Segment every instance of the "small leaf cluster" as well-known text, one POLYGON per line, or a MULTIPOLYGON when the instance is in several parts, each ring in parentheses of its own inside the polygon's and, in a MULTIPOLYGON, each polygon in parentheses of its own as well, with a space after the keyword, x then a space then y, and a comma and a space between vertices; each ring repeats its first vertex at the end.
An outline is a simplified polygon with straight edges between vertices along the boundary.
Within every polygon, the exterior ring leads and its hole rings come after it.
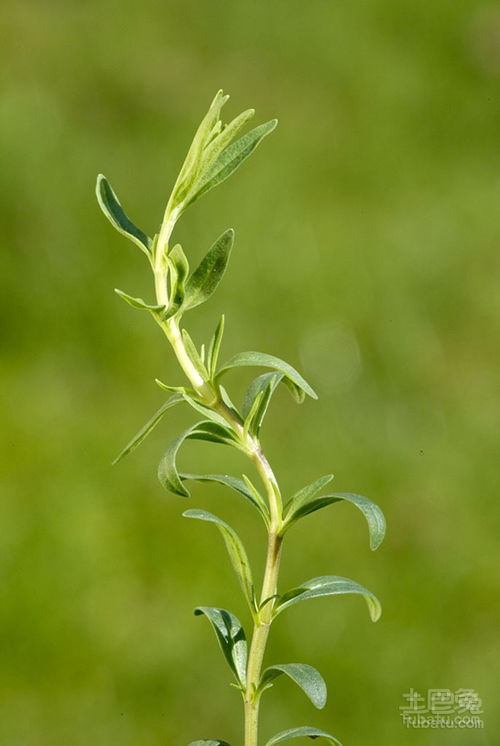
MULTIPOLYGON (((174 185, 159 230, 151 238, 130 220, 106 178, 100 174, 97 181, 97 197, 102 210, 114 227, 136 245, 147 257, 153 270, 156 302, 148 302, 117 289, 118 295, 134 308, 149 311, 167 337, 190 384, 167 384, 157 378, 157 384, 170 396, 131 439, 116 458, 115 463, 137 448, 175 405, 187 405, 197 413, 197 420, 168 443, 158 467, 158 479, 169 492, 185 498, 190 497, 188 482, 217 483, 230 489, 255 509, 264 523, 269 536, 280 546, 286 534, 300 519, 321 509, 340 502, 352 503, 364 516, 368 525, 371 550, 377 549, 385 535, 385 520, 380 508, 366 497, 353 493, 324 491, 334 477, 328 474, 299 489, 284 502, 262 451, 261 430, 273 396, 281 383, 298 403, 318 397, 310 385, 294 367, 274 355, 253 351, 241 352, 218 364, 224 330, 224 315, 219 321, 207 345, 198 348, 181 322, 184 313, 205 303, 212 296, 224 276, 234 243, 234 232, 229 228, 215 241, 195 270, 191 272, 188 259, 180 244, 169 245, 176 222, 189 206, 232 174, 276 126, 276 119, 258 126, 243 135, 239 134, 255 112, 246 110, 224 126, 221 120, 221 110, 228 97, 219 90, 197 130, 174 185), (262 470, 264 490, 259 489, 247 475, 201 474, 180 471, 177 465, 178 454, 185 441, 191 438, 238 449, 262 470), (240 405, 234 403, 222 382, 231 371, 255 366, 266 370, 251 381, 240 405)), ((282 612, 302 601, 327 596, 354 594, 364 597, 373 622, 381 616, 380 604, 374 594, 353 580, 333 575, 315 577, 292 588, 266 597, 258 595, 248 554, 238 534, 225 520, 206 510, 192 509, 183 512, 185 517, 213 524, 220 531, 256 630, 264 623, 268 626, 282 612)), ((225 659, 246 702, 257 704, 263 692, 272 687, 278 677, 287 676, 300 687, 315 707, 322 708, 326 701, 326 685, 320 673, 310 665, 299 663, 276 663, 264 669, 256 681, 249 681, 249 646, 243 625, 233 613, 224 609, 204 606, 196 608, 195 615, 205 615, 213 629, 225 659)), ((337 745, 339 741, 324 731, 309 727, 298 727, 278 733, 266 743, 271 746, 296 737, 324 738, 337 745)), ((224 740, 194 741, 190 746, 228 746, 224 740)))

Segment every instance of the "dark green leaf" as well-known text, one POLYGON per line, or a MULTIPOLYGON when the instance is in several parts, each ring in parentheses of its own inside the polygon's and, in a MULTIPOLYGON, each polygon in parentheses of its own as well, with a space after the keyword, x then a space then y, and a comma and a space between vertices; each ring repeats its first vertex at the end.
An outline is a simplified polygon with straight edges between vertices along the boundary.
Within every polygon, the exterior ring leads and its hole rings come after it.
POLYGON ((327 697, 327 689, 323 678, 319 672, 314 668, 306 664, 293 663, 291 664, 276 664, 266 669, 263 674, 259 688, 262 690, 266 688, 280 675, 285 674, 293 680, 305 693, 316 708, 321 709, 325 706, 327 697))
POLYGON ((278 120, 272 120, 253 129, 224 149, 217 158, 211 167, 194 186, 192 190, 186 197, 186 204, 190 204, 230 176, 255 149, 265 136, 269 134, 276 126, 278 120))
POLYGON ((334 493, 305 501, 300 504, 295 504, 291 502, 287 516, 285 521, 284 530, 286 530, 301 517, 314 512, 322 508, 341 501, 345 501, 351 503, 360 509, 367 521, 369 530, 370 542, 370 548, 374 551, 379 547, 384 538, 386 525, 383 513, 377 505, 363 496, 351 493, 334 493))
POLYGON ((97 199, 102 211, 116 229, 132 241, 150 258, 152 241, 145 233, 132 223, 124 211, 118 199, 111 186, 104 175, 100 174, 97 178, 96 191, 97 199))
POLYGON ((236 616, 226 610, 212 607, 198 607, 194 610, 196 615, 204 614, 212 624, 221 648, 228 663, 235 675, 239 683, 244 687, 246 683, 247 643, 243 628, 236 616))
POLYGON ((184 393, 184 398, 189 405, 194 409, 202 414, 207 418, 217 423, 223 427, 229 427, 229 426, 225 419, 214 410, 198 401, 187 393, 184 393))
POLYGON ((213 514, 204 510, 194 509, 183 512, 185 517, 211 522, 217 525, 224 539, 230 559, 250 608, 253 612, 255 609, 255 595, 251 569, 246 551, 242 542, 235 530, 228 524, 213 514))
POLYGON ((272 746, 286 740, 299 737, 307 737, 314 739, 321 737, 325 738, 337 746, 342 746, 340 741, 328 733, 319 729, 307 726, 292 728, 281 732, 276 735, 267 742, 266 746, 272 746))
POLYGON ((257 509, 264 519, 267 525, 268 515, 267 508, 262 498, 254 488, 249 487, 247 483, 238 478, 227 475, 211 474, 202 475, 194 474, 183 474, 179 475, 182 480, 191 480, 203 482, 214 482, 222 484, 232 489, 242 495, 257 509))
POLYGON ((354 581, 346 578, 335 576, 321 576, 312 579, 289 591, 281 596, 275 608, 275 616, 288 607, 304 600, 311 599, 316 597, 349 594, 359 594, 363 596, 367 603, 372 621, 376 621, 380 618, 381 612, 380 602, 372 593, 354 581))
POLYGON ((220 283, 225 272, 230 255, 234 240, 234 231, 230 229, 222 234, 215 242, 186 283, 184 309, 187 310, 195 307, 207 301, 215 291, 220 283))
POLYGON ((178 437, 169 444, 160 462, 158 469, 158 477, 162 485, 168 490, 178 495, 185 497, 190 497, 190 493, 183 484, 179 476, 176 465, 176 461, 177 453, 180 447, 186 439, 195 439, 206 440, 215 443, 237 446, 233 433, 229 430, 212 421, 201 421, 184 430, 178 437))
POLYGON ((218 372, 216 377, 219 377, 231 369, 236 367, 259 366, 272 368, 283 374, 284 379, 300 402, 306 394, 317 400, 316 393, 295 369, 287 363, 277 357, 264 353, 252 351, 248 351, 236 355, 224 364, 218 372))
POLYGON ((294 512, 305 503, 310 500, 330 482, 333 478, 333 474, 329 474, 321 477, 308 485, 302 488, 291 497, 287 505, 288 514, 294 512))
POLYGON ((184 400, 182 396, 176 393, 167 400, 155 413, 142 428, 138 431, 114 460, 113 465, 119 462, 124 457, 137 448, 147 436, 156 426, 161 420, 168 409, 184 400))

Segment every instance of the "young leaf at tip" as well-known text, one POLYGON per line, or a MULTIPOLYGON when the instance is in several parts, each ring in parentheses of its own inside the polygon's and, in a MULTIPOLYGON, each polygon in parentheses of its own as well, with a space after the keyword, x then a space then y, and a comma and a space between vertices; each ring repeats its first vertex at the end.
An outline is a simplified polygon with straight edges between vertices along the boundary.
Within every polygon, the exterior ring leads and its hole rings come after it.
POLYGON ((150 258, 151 256, 152 240, 128 218, 111 186, 103 174, 99 174, 97 178, 96 189, 96 194, 99 205, 102 211, 117 231, 131 240, 150 258))

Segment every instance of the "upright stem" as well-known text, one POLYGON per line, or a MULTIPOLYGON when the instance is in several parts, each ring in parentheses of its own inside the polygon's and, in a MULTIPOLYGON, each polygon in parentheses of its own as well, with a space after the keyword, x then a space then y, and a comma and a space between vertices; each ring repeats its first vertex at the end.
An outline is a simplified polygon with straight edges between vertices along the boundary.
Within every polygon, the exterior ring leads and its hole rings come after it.
MULTIPOLYGON (((202 376, 193 364, 187 352, 177 323, 173 318, 160 324, 177 357, 179 363, 193 387, 205 404, 220 413, 240 439, 245 451, 254 464, 264 485, 268 500, 270 519, 269 523, 266 562, 260 597, 260 608, 254 615, 254 624, 247 665, 247 680, 244 694, 244 746, 258 746, 258 731, 260 692, 258 690, 261 678, 263 661, 273 616, 273 610, 277 591, 282 545, 282 500, 276 477, 258 441, 244 432, 242 423, 234 413, 221 399, 218 387, 202 376)), ((175 221, 176 216, 169 216, 167 211, 166 219, 162 227, 158 241, 157 254, 154 264, 155 284, 158 304, 166 305, 168 298, 166 279, 167 269, 164 264, 169 240, 175 221)))

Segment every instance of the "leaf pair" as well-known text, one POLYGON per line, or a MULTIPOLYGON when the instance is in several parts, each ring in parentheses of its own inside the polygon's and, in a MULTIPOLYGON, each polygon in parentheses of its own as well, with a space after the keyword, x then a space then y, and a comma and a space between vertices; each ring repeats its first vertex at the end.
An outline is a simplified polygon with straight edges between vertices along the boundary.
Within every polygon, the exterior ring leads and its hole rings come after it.
POLYGON ((326 475, 298 491, 288 502, 285 517, 284 526, 282 530, 282 535, 296 522, 301 518, 322 508, 341 501, 349 502, 357 507, 364 515, 368 524, 370 540, 370 548, 375 551, 382 542, 385 535, 385 529, 386 525, 384 516, 380 508, 368 498, 352 493, 333 493, 317 497, 318 493, 333 479, 333 475, 326 475))

